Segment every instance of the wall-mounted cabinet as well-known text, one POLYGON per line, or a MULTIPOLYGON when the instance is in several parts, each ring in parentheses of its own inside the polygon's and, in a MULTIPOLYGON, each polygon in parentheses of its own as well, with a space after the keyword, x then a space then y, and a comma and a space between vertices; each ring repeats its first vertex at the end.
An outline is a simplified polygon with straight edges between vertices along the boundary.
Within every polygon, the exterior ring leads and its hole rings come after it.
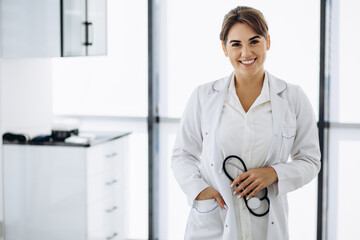
POLYGON ((26 0, 0 0, 1 34, 1 40, 0 41, 2 57, 45 57, 107 55, 107 16, 106 12, 107 0, 34 0, 30 1, 26 0))

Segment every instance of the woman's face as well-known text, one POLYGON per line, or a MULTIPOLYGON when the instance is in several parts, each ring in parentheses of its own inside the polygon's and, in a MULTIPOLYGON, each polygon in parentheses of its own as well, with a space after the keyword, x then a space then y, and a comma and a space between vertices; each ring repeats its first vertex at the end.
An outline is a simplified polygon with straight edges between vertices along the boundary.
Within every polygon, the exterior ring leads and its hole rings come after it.
POLYGON ((256 33, 249 25, 242 23, 236 23, 230 28, 227 39, 226 45, 222 42, 223 49, 225 54, 229 59, 234 68, 235 72, 237 76, 249 77, 264 73, 264 63, 266 56, 266 52, 270 47, 270 39, 269 35, 267 40, 262 36, 256 33))

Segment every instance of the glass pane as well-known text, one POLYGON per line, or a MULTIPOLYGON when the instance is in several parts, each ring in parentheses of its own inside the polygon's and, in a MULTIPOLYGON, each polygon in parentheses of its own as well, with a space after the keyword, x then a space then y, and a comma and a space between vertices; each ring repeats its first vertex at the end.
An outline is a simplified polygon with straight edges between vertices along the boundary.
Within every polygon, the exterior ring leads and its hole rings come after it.
POLYGON ((87 50, 89 56, 100 55, 106 55, 107 51, 107 19, 106 15, 107 9, 107 0, 87 0, 88 4, 88 20, 91 24, 89 27, 89 41, 92 45, 89 46, 87 50))
POLYGON ((147 75, 148 71, 147 58, 147 0, 135 1, 126 1, 108 0, 108 55, 99 57, 83 57, 61 58, 53 59, 53 110, 55 114, 62 115, 92 115, 115 116, 147 116, 147 75), (134 11, 138 17, 133 18, 134 11))
POLYGON ((358 64, 357 56, 360 55, 360 45, 349 42, 349 38, 354 39, 360 39, 360 31, 354 30, 354 26, 358 26, 360 23, 360 19, 358 16, 358 10, 360 7, 360 1, 346 0, 335 1, 335 4, 339 4, 339 6, 333 6, 338 13, 339 14, 333 14, 332 26, 333 30, 338 35, 333 36, 331 49, 332 51, 333 60, 335 63, 332 68, 338 69, 338 75, 332 76, 332 81, 330 86, 332 91, 331 96, 331 120, 334 121, 356 123, 360 123, 360 110, 357 108, 348 107, 355 103, 360 102, 360 96, 357 91, 360 87, 360 83, 357 70, 358 64))
POLYGON ((164 180, 160 182, 160 192, 163 193, 160 197, 167 207, 163 215, 160 215, 160 225, 159 227, 161 235, 159 239, 179 240, 184 239, 184 235, 188 216, 190 209, 187 203, 186 196, 180 188, 174 177, 171 167, 171 157, 172 149, 175 141, 176 131, 179 123, 166 123, 162 122, 160 129, 160 142, 159 146, 161 166, 163 166, 164 171, 161 173, 164 180))
POLYGON ((295 240, 315 240, 317 232, 317 189, 318 179, 316 178, 302 188, 288 194, 289 204, 289 223, 290 239, 295 240), (307 230, 305 232, 303 227, 307 230), (306 211, 303 210, 306 209, 306 211))
MULTIPOLYGON (((162 78, 167 88, 162 93, 162 97, 167 100, 161 111, 161 116, 174 117, 180 117, 185 106, 186 100, 196 86, 229 75, 233 68, 223 53, 219 36, 224 15, 231 9, 239 5, 239 1, 213 1, 201 0, 197 1, 185 0, 183 1, 167 1, 166 12, 166 29, 161 30, 164 34, 161 40, 165 42, 163 47, 167 72, 162 78), (183 17, 186 11, 186 18, 183 17)), ((289 82, 300 85, 304 89, 311 101, 316 113, 318 112, 319 45, 320 7, 319 1, 308 0, 304 1, 294 1, 276 0, 272 1, 262 0, 243 0, 240 4, 254 7, 262 11, 268 23, 271 40, 271 46, 268 52, 265 67, 272 74, 289 82), (306 11, 306 17, 303 16, 306 11)))
POLYGON ((360 213, 360 209, 356 207, 356 200, 360 198, 360 193, 357 189, 357 182, 358 170, 360 167, 359 155, 360 143, 360 129, 333 129, 330 133, 329 158, 329 162, 332 163, 329 167, 329 191, 328 234, 328 240, 345 239, 352 239, 356 236, 360 236, 360 230, 358 226, 358 217, 360 213))
POLYGON ((66 0, 62 2, 63 6, 63 34, 62 38, 63 42, 63 56, 84 56, 86 53, 86 48, 84 44, 85 42, 85 27, 84 22, 86 21, 86 17, 85 0, 66 0))

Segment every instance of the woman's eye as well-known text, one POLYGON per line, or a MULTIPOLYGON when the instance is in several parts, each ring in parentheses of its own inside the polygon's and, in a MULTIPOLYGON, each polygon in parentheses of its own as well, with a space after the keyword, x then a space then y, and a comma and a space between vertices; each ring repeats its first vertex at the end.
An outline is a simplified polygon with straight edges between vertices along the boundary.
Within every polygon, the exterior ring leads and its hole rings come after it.
POLYGON ((258 40, 254 40, 249 43, 254 44, 256 44, 260 42, 258 40))
POLYGON ((235 43, 231 45, 234 47, 240 46, 240 44, 239 43, 235 43))

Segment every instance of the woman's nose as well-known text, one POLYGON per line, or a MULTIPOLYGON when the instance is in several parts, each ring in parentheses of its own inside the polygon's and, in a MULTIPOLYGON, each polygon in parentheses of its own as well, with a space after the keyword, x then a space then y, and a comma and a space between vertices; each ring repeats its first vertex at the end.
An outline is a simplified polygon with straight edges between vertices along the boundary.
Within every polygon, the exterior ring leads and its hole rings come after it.
POLYGON ((249 47, 245 46, 242 48, 241 55, 241 57, 247 57, 251 55, 251 51, 249 47))

